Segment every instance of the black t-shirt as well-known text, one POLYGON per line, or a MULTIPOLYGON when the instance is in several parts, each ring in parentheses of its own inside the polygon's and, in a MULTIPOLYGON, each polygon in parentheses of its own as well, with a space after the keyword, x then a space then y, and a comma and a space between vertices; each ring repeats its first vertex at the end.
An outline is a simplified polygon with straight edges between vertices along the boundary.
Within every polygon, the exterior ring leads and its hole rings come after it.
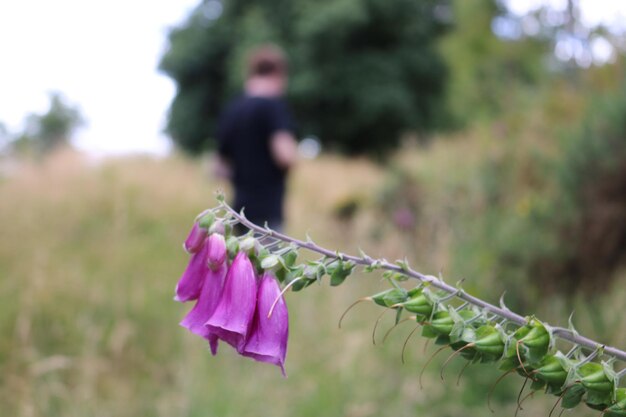
POLYGON ((293 122, 285 101, 281 98, 253 97, 242 95, 231 102, 220 117, 217 135, 219 154, 230 161, 233 171, 233 183, 235 190, 234 209, 239 210, 244 206, 246 216, 251 220, 262 223, 266 221, 281 221, 283 217, 283 202, 286 173, 275 164, 270 152, 270 139, 274 133, 281 130, 294 131, 293 122))

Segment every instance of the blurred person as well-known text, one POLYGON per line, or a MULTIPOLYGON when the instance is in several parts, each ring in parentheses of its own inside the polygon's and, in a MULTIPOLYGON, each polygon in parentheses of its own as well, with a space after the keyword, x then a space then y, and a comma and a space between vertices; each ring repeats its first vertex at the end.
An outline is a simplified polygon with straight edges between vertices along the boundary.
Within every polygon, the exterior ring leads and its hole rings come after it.
POLYGON ((266 221, 272 229, 282 230, 284 217, 283 206, 287 174, 297 161, 297 142, 295 138, 295 127, 287 104, 283 97, 287 86, 288 76, 287 61, 282 50, 272 45, 266 45, 253 50, 248 57, 247 74, 243 93, 228 104, 219 119, 217 135, 218 145, 217 174, 229 178, 234 188, 234 199, 233 208, 239 212, 244 207, 246 218, 262 226, 266 221))

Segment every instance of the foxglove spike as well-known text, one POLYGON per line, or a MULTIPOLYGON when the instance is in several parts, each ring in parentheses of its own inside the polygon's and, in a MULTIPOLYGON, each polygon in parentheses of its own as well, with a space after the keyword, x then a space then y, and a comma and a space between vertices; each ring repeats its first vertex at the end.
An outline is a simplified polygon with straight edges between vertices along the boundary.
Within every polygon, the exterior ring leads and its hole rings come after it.
POLYGON ((214 271, 218 270, 224 263, 227 255, 226 243, 223 235, 216 233, 212 233, 209 237, 205 246, 207 253, 207 264, 208 268, 214 271))
POLYGON ((191 254, 197 253, 202 248, 204 243, 207 236, 207 230, 199 226, 198 222, 195 222, 188 236, 183 245, 184 249, 191 254))
POLYGON ((253 322, 245 345, 241 354, 259 361, 279 366, 284 376, 286 376, 284 368, 289 329, 287 307, 279 286, 274 276, 269 273, 264 273, 258 288, 257 305, 253 322), (269 314, 275 301, 277 301, 269 318, 269 314))
POLYGON ((191 301, 197 299, 200 294, 205 275, 208 270, 206 265, 207 261, 207 252, 203 250, 192 255, 186 268, 176 287, 174 300, 181 302, 191 301))
POLYGON ((208 339, 214 356, 217 352, 217 336, 211 333, 204 325, 209 318, 211 317, 220 301, 227 269, 226 265, 223 262, 222 265, 215 270, 207 270, 205 274, 204 282, 202 286, 202 290, 194 307, 181 322, 180 325, 186 328, 193 333, 208 339))
POLYGON ((244 346, 247 334, 253 318, 257 297, 257 285, 255 273, 252 265, 245 252, 239 252, 235 258, 227 273, 221 298, 213 314, 205 324, 209 331, 241 352, 244 346))

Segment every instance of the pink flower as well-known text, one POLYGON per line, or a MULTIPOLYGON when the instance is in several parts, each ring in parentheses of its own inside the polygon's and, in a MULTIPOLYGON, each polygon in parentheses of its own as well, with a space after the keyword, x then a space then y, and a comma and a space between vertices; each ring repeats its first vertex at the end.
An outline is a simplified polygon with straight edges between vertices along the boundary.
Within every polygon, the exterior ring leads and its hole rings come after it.
POLYGON ((206 237, 208 233, 206 229, 199 227, 198 222, 195 222, 188 236, 183 245, 184 249, 190 254, 197 253, 203 246, 206 237))
POLYGON ((175 292, 176 294, 174 298, 176 301, 183 302, 189 301, 197 299, 200 294, 206 273, 208 271, 207 264, 207 251, 199 251, 192 255, 187 266, 176 287, 175 292))
POLYGON ((289 328, 287 307, 278 283, 273 275, 269 273, 264 273, 258 288, 256 309, 249 333, 241 354, 259 361, 276 365, 280 367, 283 374, 285 376, 284 364, 286 355, 289 328), (267 317, 274 304, 271 317, 267 317))
POLYGON ((222 234, 216 233, 212 233, 209 237, 205 246, 207 253, 207 267, 214 271, 218 270, 225 261, 227 254, 227 250, 225 240, 222 234))
POLYGON ((223 262, 217 269, 213 270, 207 269, 205 275, 204 282, 202 286, 202 290, 194 307, 179 324, 193 333, 205 338, 209 340, 212 354, 216 355, 217 351, 218 339, 217 335, 210 332, 208 328, 204 325, 214 312, 220 300, 222 293, 224 281, 228 267, 223 262))
POLYGON ((243 349, 255 310, 257 293, 257 284, 254 269, 245 252, 239 252, 235 258, 226 276, 221 298, 213 314, 205 324, 209 332, 216 335, 222 340, 234 347, 239 353, 243 349))

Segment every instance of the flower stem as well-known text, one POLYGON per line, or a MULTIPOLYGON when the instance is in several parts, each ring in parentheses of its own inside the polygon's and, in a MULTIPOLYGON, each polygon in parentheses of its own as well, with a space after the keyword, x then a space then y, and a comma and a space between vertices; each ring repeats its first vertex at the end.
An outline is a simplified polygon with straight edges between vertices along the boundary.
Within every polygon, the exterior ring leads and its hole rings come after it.
MULTIPOLYGON (((523 326, 528 323, 526 318, 508 309, 494 305, 449 285, 433 276, 423 274, 413 269, 408 266, 404 267, 391 263, 384 259, 375 259, 368 256, 356 256, 330 250, 317 245, 311 240, 304 241, 294 238, 271 229, 257 225, 248 220, 243 213, 238 213, 222 200, 220 207, 243 225, 249 229, 297 246, 323 255, 331 259, 340 259, 346 261, 350 261, 362 266, 375 266, 381 269, 397 272, 411 278, 419 280, 460 299, 518 325, 523 326)), ((597 351, 599 346, 603 349, 604 354, 626 362, 626 351, 613 347, 604 345, 593 340, 561 327, 552 327, 552 335, 592 351, 597 351)))

